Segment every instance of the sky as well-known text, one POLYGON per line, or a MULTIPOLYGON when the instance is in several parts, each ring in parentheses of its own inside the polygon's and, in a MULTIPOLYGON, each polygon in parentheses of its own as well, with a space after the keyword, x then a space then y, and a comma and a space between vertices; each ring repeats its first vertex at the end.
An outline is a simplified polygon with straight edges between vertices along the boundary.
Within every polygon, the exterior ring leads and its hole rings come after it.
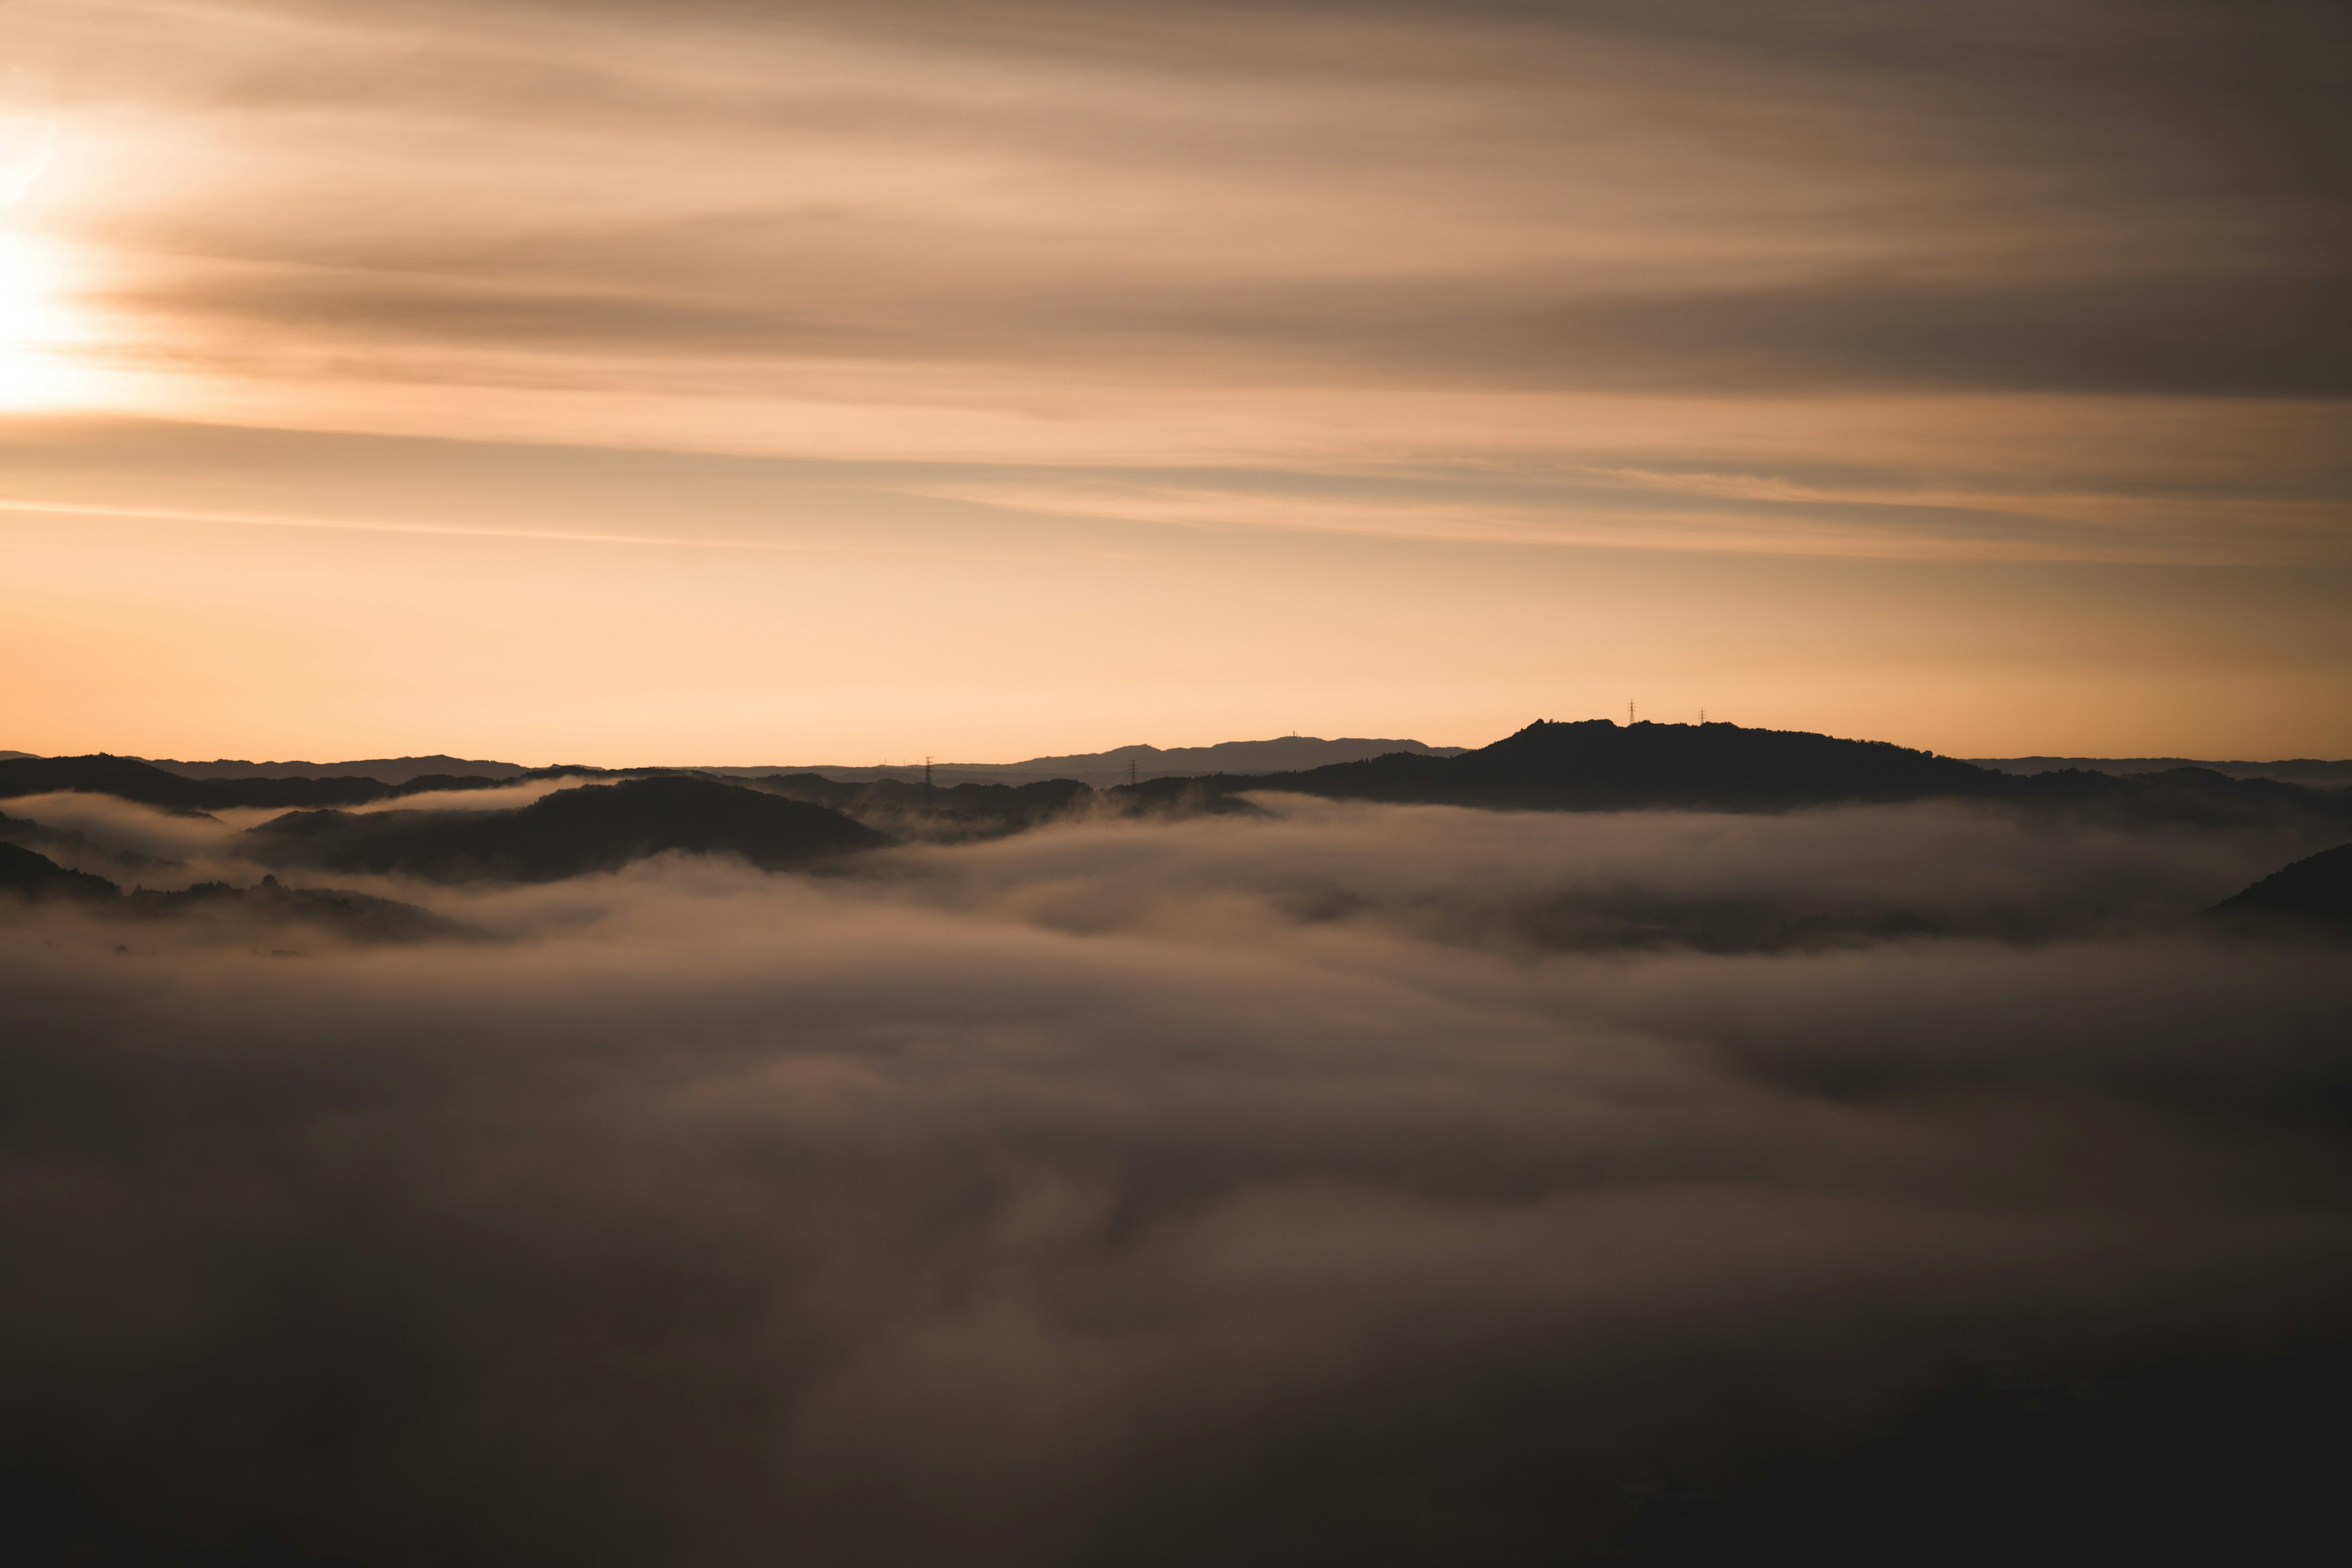
POLYGON ((0 747, 202 758, 454 754, 614 763, 968 761, 1303 732, 1481 745, 1535 718, 1709 718, 1891 740, 1960 755, 2352 755, 2350 21, 2326 5, 1994 1, 1961 8, 1682 0, 1211 3, 623 0, 10 0, 0 24, 0 747))

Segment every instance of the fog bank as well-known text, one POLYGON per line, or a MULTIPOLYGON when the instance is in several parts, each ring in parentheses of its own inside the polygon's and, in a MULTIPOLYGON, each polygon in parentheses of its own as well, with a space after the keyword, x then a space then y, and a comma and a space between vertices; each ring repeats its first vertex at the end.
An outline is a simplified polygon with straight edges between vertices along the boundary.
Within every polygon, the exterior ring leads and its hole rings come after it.
POLYGON ((543 887, 455 892, 367 879, 503 940, 268 958, 50 910, 0 918, 0 1247, 21 1268, 0 1305, 0 1372, 15 1394, 5 1493, 21 1539, 143 1562, 197 1549, 250 1562, 973 1563, 1591 1561, 1703 1551, 1710 1528, 1824 1559, 1932 1561, 2016 1520, 2000 1456, 2056 1441, 2099 1540, 2196 1540, 2239 1453, 2322 1462, 2284 1394, 2206 1431, 2216 1394, 2339 1354, 2352 1291, 2351 968, 2341 947, 2242 942, 2189 917, 2291 850, 2259 837, 2057 830, 1938 807, 1771 816, 1532 816, 1271 802, 1272 819, 1074 824, 984 846, 888 849, 814 877, 677 858, 543 887), (1776 920, 1908 911, 1960 930, 1712 950, 1662 935, 1594 942, 1562 910, 1671 922, 1690 909, 1776 920), (1908 1539, 1837 1531, 1921 1490, 1978 1524, 1914 1511, 1908 1539), (2171 1472, 2101 1467, 2139 1428, 2165 1434, 2171 1472), (1985 936, 1969 922, 2002 908, 2050 917, 2030 938, 1985 936), (1837 1506, 1775 1514, 1818 1472, 1837 1506))

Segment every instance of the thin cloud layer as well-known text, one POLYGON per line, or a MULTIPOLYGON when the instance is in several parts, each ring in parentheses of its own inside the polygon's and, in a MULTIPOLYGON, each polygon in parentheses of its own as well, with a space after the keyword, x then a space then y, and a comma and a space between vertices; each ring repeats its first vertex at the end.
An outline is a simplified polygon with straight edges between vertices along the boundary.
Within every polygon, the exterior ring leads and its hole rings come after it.
POLYGON ((2340 6, 2135 0, 1895 8, 1839 4, 838 4, 16 0, 0 36, 0 164, 44 137, 54 152, 0 232, 1 658, 49 671, 5 742, 28 751, 360 756, 449 748, 612 763, 772 756, 780 737, 835 758, 998 757, 1309 730, 1482 740, 1564 701, 1883 736, 1960 754, 2338 755, 2347 675, 2347 122, 2340 6))
MULTIPOLYGON (((17 56, 64 114, 68 153, 41 215, 90 265, 72 291, 112 324, 96 359, 181 393, 141 408, 332 426, 775 450, 801 456, 1066 464, 1110 446, 1128 465, 1276 458, 1225 505, 1230 519, 1277 522, 1293 468, 1380 481, 1433 457, 1538 482, 1566 466, 1728 473, 1752 502, 1833 466, 1887 462, 1885 418, 1947 448, 1895 487, 1925 510, 1845 531, 1927 552, 1955 533, 1994 553, 2054 523, 2077 551, 2176 558, 2182 535, 2267 558, 2245 531, 2259 515, 2307 554, 2341 542, 2294 507, 2341 501, 2341 477, 2269 404, 2345 398, 2343 31, 2326 6, 1989 6, 1946 17, 1838 5, 1776 8, 1769 27, 1736 5, 399 5, 342 14, 253 0, 184 5, 18 5, 17 56), (2067 454, 2086 487, 2015 467, 2019 398, 2058 400, 2123 421, 2114 400, 2179 402, 2267 465, 2168 526, 2133 502, 2188 479, 2145 441, 2096 437, 2067 454), (1801 448, 1756 439, 1757 402, 1812 404, 1801 448), (2005 437, 1953 443, 1958 407, 1991 401, 2005 437), (1273 419, 1230 417, 1235 392, 1275 396, 1273 419), (1598 432, 1591 400, 1618 400, 1625 431, 1598 432), (462 421, 428 388, 471 388, 462 421)), ((1538 534, 1686 543, 1709 529, 1659 516, 1634 493, 1538 508, 1538 534)), ((1470 484, 1416 522, 1447 537, 1528 526, 1470 484)), ((1664 493, 1769 542, 1807 531, 1708 489, 1663 483, 1664 493)), ((1063 507, 1146 518, 1078 478, 1045 486, 1063 507)), ((1831 489, 1824 510, 1885 498, 1831 489)))
MULTIPOLYGON (((1568 1561, 1666 1547, 1697 1496, 1736 1512, 1757 1480, 1855 1451, 1893 1453, 1881 1487, 1935 1485, 1903 1447, 1956 1399, 1994 1422, 1981 1449, 2184 1417, 2178 1380, 2327 1353, 2351 1300, 2341 953, 2238 941, 2181 919, 2271 843, 2053 831, 1958 812, 1853 811, 1776 818, 1577 817, 1307 807, 1253 823, 1079 824, 984 847, 887 850, 846 875, 765 878, 712 860, 439 900, 504 942, 230 961, 56 916, 0 923, 0 987, 10 999, 0 1230, 28 1272, 3 1310, 20 1515, 63 1538, 344 1561, 1008 1562, 1259 1561, 1338 1547, 1370 1561, 1568 1561), (1527 898, 1970 909, 2069 889, 2137 912, 2030 943, 1916 937, 1770 956, 1657 949, 1551 952, 1458 913, 1527 898)), ((2276 1426, 2189 1436, 2166 1464, 2211 1479, 2234 1447, 2295 1452, 2276 1426)), ((2102 1530, 2194 1528, 2200 1493, 2182 1483, 2102 1530)))

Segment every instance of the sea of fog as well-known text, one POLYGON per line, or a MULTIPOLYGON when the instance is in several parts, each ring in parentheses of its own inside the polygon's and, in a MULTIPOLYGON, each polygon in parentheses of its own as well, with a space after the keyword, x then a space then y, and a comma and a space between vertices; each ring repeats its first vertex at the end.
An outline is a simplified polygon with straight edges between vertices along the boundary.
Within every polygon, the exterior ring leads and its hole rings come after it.
MULTIPOLYGON (((2352 964, 2344 947, 2216 931, 2197 912, 2318 844, 2284 830, 2126 829, 1930 805, 1786 814, 1510 814, 1265 799, 1260 817, 1076 821, 984 845, 896 848, 793 875, 677 857, 542 887, 447 889, 386 879, 297 878, 418 902, 470 928, 469 939, 373 946, 33 909, 0 915, 0 1360, 8 1517, 50 1561, 373 1563, 1039 1563, 1984 1561, 1981 1552, 2253 1541, 2330 1488, 2352 1296, 2352 964)), ((81 798, 11 811, 238 880, 237 827, 81 798)))

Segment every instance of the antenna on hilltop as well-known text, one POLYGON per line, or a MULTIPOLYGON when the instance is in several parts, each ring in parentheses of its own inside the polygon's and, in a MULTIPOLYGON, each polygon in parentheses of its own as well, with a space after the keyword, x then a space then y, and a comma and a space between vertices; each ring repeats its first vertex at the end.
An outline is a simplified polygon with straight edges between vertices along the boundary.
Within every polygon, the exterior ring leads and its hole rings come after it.
POLYGON ((1137 763, 1135 758, 1130 756, 1130 788, 1135 787, 1137 783, 1137 763))
POLYGON ((1634 723, 1635 705, 1633 701, 1629 700, 1628 706, 1628 724, 1629 728, 1634 723))
POLYGON ((924 787, 928 795, 932 790, 932 758, 928 753, 924 760, 924 787))

